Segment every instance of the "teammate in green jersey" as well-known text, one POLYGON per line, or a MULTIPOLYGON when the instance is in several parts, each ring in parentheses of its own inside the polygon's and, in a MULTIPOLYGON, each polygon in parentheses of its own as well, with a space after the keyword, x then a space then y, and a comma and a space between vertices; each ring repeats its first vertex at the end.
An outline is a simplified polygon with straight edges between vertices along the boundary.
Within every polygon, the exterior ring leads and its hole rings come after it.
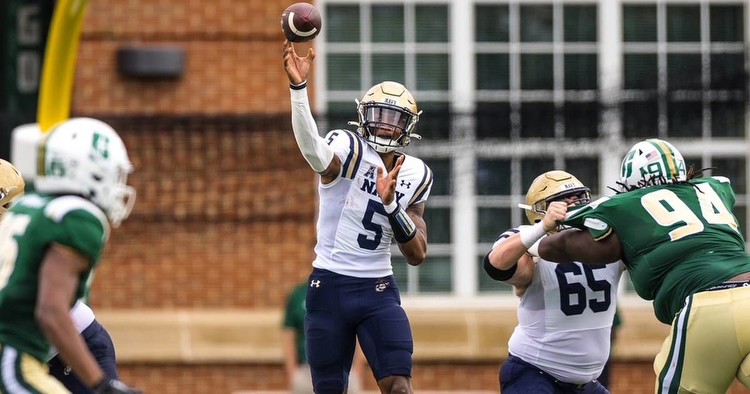
POLYGON ((657 393, 725 393, 735 377, 745 386, 750 387, 750 285, 750 257, 745 250, 745 243, 732 210, 735 204, 735 194, 726 177, 700 178, 701 172, 686 168, 683 157, 672 144, 656 138, 638 142, 627 154, 622 162, 620 184, 623 192, 610 197, 605 197, 566 214, 566 204, 550 204, 547 214, 557 221, 583 230, 562 231, 542 239, 538 251, 541 257, 555 261, 580 261, 588 263, 608 263, 622 259, 626 265, 637 293, 644 299, 652 300, 655 313, 660 322, 671 324, 672 329, 654 362, 657 393))
POLYGON ((0 221, 0 337, 0 393, 69 393, 56 379, 48 374, 45 362, 51 345, 56 347, 61 355, 81 379, 95 393, 140 393, 116 380, 108 380, 76 329, 70 316, 70 310, 74 303, 89 291, 94 271, 109 236, 111 226, 116 228, 129 214, 135 200, 135 190, 126 185, 127 176, 132 170, 125 146, 115 131, 105 123, 91 118, 76 118, 58 124, 46 136, 39 149, 39 175, 34 181, 36 193, 27 194, 13 205, 0 221))

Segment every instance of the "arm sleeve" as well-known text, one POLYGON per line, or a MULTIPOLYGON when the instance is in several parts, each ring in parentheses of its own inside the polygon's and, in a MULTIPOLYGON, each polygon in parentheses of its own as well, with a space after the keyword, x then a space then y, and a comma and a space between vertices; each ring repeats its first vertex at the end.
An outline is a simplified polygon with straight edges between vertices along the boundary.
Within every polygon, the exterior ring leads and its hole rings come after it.
POLYGON ((317 126, 311 112, 306 88, 300 89, 291 89, 292 128, 298 145, 303 156, 310 165, 314 171, 319 173, 324 171, 332 161, 334 152, 318 134, 317 126))

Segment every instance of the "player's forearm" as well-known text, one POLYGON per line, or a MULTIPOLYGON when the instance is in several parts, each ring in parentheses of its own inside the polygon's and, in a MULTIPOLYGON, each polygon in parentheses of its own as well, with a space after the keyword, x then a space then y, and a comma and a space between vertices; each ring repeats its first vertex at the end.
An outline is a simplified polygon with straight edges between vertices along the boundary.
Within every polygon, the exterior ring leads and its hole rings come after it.
POLYGON ((306 87, 299 88, 291 87, 292 128, 298 145, 303 156, 313 169, 315 171, 320 173, 326 170, 333 159, 334 153, 324 139, 319 136, 317 126, 310 110, 306 87))
POLYGON ((91 387, 101 382, 106 376, 89 351, 74 325, 68 310, 65 306, 59 307, 42 305, 38 307, 35 313, 40 326, 48 340, 58 351, 63 360, 69 365, 84 384, 91 387))
POLYGON ((500 270, 507 270, 517 264, 519 260, 527 250, 521 241, 519 234, 514 234, 505 241, 496 246, 489 254, 489 261, 492 266, 500 270))
POLYGON ((398 244, 399 248, 406 260, 408 264, 415 266, 419 265, 424 262, 427 256, 427 245, 426 234, 418 229, 416 235, 412 239, 407 242, 398 244))

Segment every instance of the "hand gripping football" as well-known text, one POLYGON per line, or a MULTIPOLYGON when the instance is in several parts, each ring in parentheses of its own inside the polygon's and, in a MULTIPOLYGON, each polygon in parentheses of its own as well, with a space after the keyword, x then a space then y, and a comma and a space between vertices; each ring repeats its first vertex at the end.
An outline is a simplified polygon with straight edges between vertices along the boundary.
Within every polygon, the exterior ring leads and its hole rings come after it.
POLYGON ((303 42, 312 40, 319 34, 322 26, 322 22, 321 17, 318 11, 312 4, 301 2, 290 5, 284 10, 281 19, 281 27, 287 39, 291 42, 303 42))

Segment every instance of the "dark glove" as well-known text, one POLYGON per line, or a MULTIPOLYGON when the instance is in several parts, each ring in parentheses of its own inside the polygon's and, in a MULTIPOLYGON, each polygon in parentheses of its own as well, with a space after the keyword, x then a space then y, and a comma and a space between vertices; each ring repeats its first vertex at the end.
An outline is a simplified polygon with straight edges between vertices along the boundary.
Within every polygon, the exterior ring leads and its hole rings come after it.
POLYGON ((142 391, 137 389, 132 388, 126 385, 120 381, 115 379, 106 379, 91 389, 94 394, 142 394, 142 391))

